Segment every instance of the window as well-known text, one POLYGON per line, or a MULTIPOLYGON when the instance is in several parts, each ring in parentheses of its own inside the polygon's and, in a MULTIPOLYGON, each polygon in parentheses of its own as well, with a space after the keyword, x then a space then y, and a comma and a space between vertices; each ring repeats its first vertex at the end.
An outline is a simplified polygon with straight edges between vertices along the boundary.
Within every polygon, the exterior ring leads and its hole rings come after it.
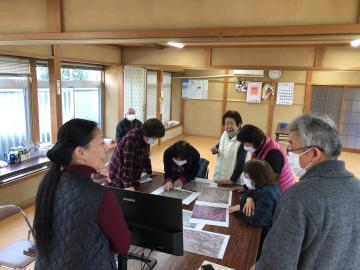
POLYGON ((62 109, 63 123, 64 123, 73 118, 83 118, 97 122, 100 128, 102 125, 102 106, 101 108, 102 92, 101 88, 102 82, 102 68, 97 66, 81 65, 76 66, 68 64, 63 64, 61 71, 62 103, 62 109))
POLYGON ((164 72, 163 74, 163 78, 161 94, 161 99, 162 101, 161 106, 162 122, 165 123, 169 121, 171 116, 171 82, 172 78, 171 73, 164 72))
POLYGON ((39 123, 40 139, 40 143, 44 143, 51 142, 51 132, 50 103, 49 80, 49 75, 48 68, 47 64, 42 62, 38 62, 36 67, 37 79, 37 85, 38 89, 37 93, 38 99, 39 123))
POLYGON ((321 86, 313 86, 312 91, 312 95, 311 112, 318 112, 328 114, 334 121, 337 124, 340 135, 343 148, 352 149, 360 149, 360 87, 343 87, 321 86))
POLYGON ((146 86, 145 82, 146 70, 142 68, 125 67, 124 72, 124 113, 126 113, 129 107, 135 108, 137 119, 143 122, 145 118, 144 116, 145 110, 145 86, 146 86))
POLYGON ((29 61, 25 59, 20 59, 9 57, 0 57, 0 128, 0 151, 1 155, 5 152, 7 152, 10 147, 14 147, 20 145, 22 141, 31 140, 31 128, 30 93, 29 73, 30 75, 29 61))
POLYGON ((157 108, 157 72, 151 71, 147 71, 146 90, 147 101, 146 104, 146 119, 155 118, 156 118, 157 114, 156 110, 157 108))

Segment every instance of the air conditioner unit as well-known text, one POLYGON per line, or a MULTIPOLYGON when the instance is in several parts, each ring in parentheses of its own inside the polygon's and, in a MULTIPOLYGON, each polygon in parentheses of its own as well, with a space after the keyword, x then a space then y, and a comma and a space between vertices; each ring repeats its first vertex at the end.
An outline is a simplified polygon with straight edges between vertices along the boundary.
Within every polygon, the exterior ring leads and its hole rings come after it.
POLYGON ((250 77, 264 77, 264 70, 233 70, 233 75, 237 76, 250 77))

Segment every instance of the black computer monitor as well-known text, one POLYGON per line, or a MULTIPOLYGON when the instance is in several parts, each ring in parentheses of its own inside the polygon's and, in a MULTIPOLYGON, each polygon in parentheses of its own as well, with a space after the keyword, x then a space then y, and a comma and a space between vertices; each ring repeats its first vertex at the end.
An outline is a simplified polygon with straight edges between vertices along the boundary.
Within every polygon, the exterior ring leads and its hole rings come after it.
POLYGON ((127 224, 132 234, 132 244, 138 246, 179 256, 183 255, 183 235, 182 212, 182 201, 179 199, 139 192, 126 190, 112 187, 112 191, 115 193, 120 205, 127 224))

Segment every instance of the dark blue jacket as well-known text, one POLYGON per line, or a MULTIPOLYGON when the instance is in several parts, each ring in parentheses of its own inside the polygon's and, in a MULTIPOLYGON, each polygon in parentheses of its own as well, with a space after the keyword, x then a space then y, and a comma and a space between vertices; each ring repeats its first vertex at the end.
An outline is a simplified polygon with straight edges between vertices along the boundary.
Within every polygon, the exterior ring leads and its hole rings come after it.
POLYGON ((251 190, 240 198, 240 213, 243 217, 245 221, 251 225, 256 227, 260 227, 263 229, 262 233, 262 237, 266 237, 265 236, 271 227, 273 223, 273 218, 277 204, 280 198, 281 192, 279 186, 276 184, 272 185, 269 185, 255 190, 251 190), (247 217, 243 212, 243 208, 245 204, 248 197, 254 198, 255 204, 255 212, 253 216, 247 217))
POLYGON ((119 122, 116 128, 116 132, 115 139, 116 137, 116 141, 118 144, 121 140, 126 134, 128 132, 131 130, 142 126, 142 122, 137 119, 134 120, 130 122, 130 121, 125 118, 119 122))

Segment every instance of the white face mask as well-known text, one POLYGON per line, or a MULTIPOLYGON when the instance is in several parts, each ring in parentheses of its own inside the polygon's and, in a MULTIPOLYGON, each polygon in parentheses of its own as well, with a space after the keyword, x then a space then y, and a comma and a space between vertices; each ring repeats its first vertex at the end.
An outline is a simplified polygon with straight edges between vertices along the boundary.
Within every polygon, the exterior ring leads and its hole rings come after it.
POLYGON ((300 154, 292 153, 294 152, 289 152, 288 157, 288 161, 290 166, 294 172, 298 177, 302 177, 306 172, 306 168, 310 165, 310 163, 304 168, 301 167, 300 162, 300 156, 301 156, 311 150, 313 148, 311 148, 300 154))
POLYGON ((237 133, 237 131, 235 130, 231 131, 226 131, 228 136, 231 138, 233 138, 237 133))
POLYGON ((249 147, 244 146, 244 150, 248 151, 246 152, 254 153, 256 150, 253 146, 249 147))
POLYGON ((136 115, 132 114, 127 114, 126 117, 127 120, 132 121, 136 119, 136 115))
POLYGON ((156 143, 156 139, 152 138, 148 138, 145 142, 150 145, 151 145, 156 143))
POLYGON ((173 157, 173 161, 176 165, 181 166, 185 165, 187 162, 187 160, 177 160, 174 158, 173 157))
POLYGON ((255 190, 255 188, 252 184, 250 178, 248 178, 244 176, 244 178, 243 176, 244 182, 248 189, 253 190, 255 190))

